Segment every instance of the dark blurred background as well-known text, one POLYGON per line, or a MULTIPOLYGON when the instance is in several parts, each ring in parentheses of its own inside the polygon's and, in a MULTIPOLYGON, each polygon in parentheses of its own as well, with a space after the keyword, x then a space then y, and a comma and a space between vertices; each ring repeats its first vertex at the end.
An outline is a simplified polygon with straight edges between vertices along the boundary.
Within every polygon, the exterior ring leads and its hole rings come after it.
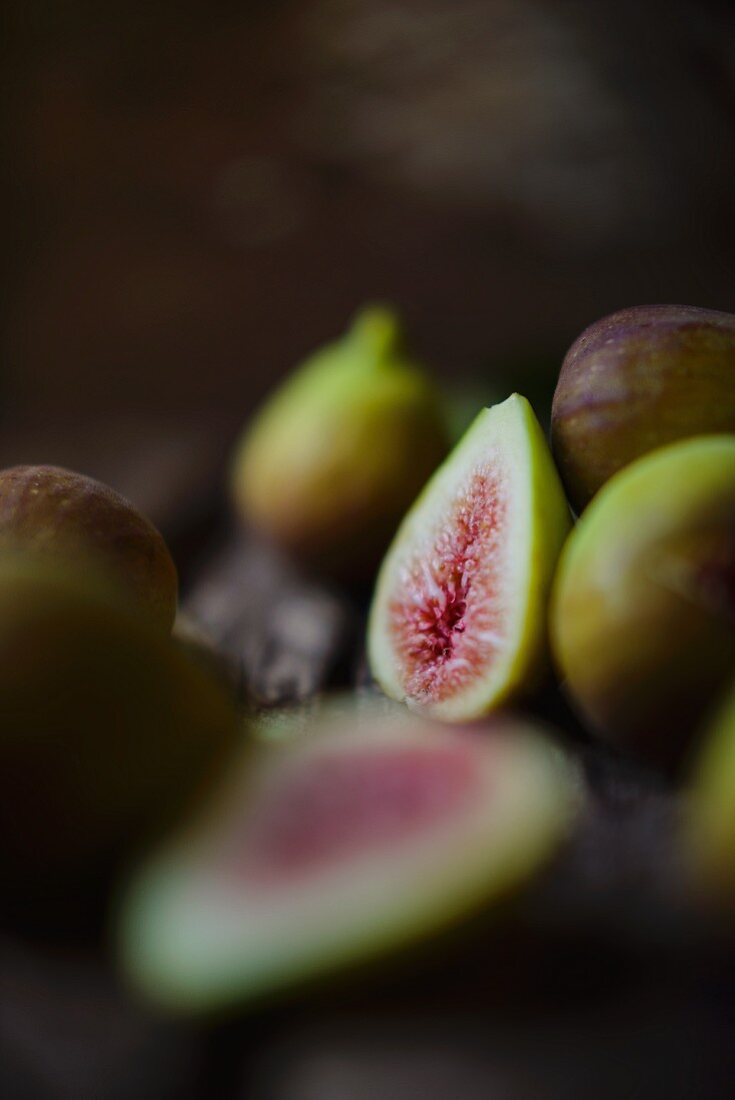
POLYGON ((173 485, 202 485, 220 469, 234 433, 262 394, 310 348, 338 332, 359 303, 377 297, 398 303, 424 356, 443 376, 471 380, 491 395, 505 383, 548 397, 563 352, 582 327, 604 313, 632 303, 673 300, 729 309, 735 300, 735 13, 729 2, 617 0, 262 0, 255 2, 9 0, 4 38, 3 262, 0 461, 60 461, 113 480, 161 519, 173 485))
MULTIPOLYGON (((735 310, 735 6, 723 0, 244 0, 238 3, 151 0, 6 0, 0 72, 3 85, 0 400, 0 463, 57 462, 101 477, 125 492, 163 528, 186 575, 182 537, 219 496, 232 439, 257 402, 306 352, 343 329, 352 311, 367 299, 393 300, 403 311, 418 348, 439 375, 489 401, 515 388, 530 395, 544 418, 564 351, 583 327, 607 312, 635 303, 674 301, 735 310)), ((668 792, 636 794, 614 775, 599 820, 602 840, 581 840, 582 866, 560 904, 566 951, 513 953, 500 983, 494 954, 483 994, 499 989, 486 1017, 464 997, 472 959, 454 973, 454 1001, 431 976, 423 1014, 394 1005, 391 987, 374 1012, 346 1002, 208 1031, 153 1020, 122 998, 95 951, 61 952, 0 940, 0 1002, 11 1100, 219 1097, 276 1100, 360 1100, 369 1097, 547 1100, 569 1097, 731 1097, 735 978, 723 979, 721 957, 694 965, 672 933, 628 910, 644 945, 624 946, 595 861, 599 850, 634 900, 646 892, 652 842, 673 811, 668 792), (594 940, 580 953, 578 930, 586 922, 610 932, 605 954, 594 940), (579 907, 579 877, 592 883, 593 917, 579 907)))

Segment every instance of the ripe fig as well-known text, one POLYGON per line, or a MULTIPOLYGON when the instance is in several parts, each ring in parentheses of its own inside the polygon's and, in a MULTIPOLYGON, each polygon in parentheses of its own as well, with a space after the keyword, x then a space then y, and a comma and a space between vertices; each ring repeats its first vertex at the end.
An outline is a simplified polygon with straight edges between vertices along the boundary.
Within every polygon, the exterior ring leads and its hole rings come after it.
POLYGON ((318 719, 284 741, 252 747, 202 818, 161 851, 134 878, 124 898, 120 919, 121 960, 131 982, 155 1001, 178 1011, 202 1011, 247 1002, 403 947, 454 924, 516 890, 554 853, 570 824, 579 797, 576 773, 560 752, 524 722, 510 720, 496 727, 456 730, 401 712, 397 715, 344 714, 318 719))
POLYGON ((232 487, 235 506, 244 519, 312 567, 337 577, 363 579, 371 574, 402 515, 449 447, 438 395, 421 367, 405 351, 397 318, 387 309, 371 308, 360 313, 346 336, 313 355, 272 397, 242 437, 233 466, 232 487))
POLYGON ((176 612, 178 582, 176 569, 163 538, 154 526, 120 495, 105 485, 83 475, 52 466, 19 466, 0 471, 0 550, 31 551, 57 560, 65 559, 78 567, 80 563, 106 573, 109 581, 120 586, 154 625, 167 632, 171 630, 176 612))
POLYGON ((683 831, 682 844, 691 881, 702 896, 725 905, 728 911, 735 908, 735 682, 707 724, 695 770, 683 831))
POLYGON ((600 487, 616 472, 635 459, 660 446, 695 435, 735 432, 735 315, 699 308, 674 305, 654 305, 624 309, 589 326, 571 347, 563 363, 552 407, 552 447, 573 507, 581 511, 600 487))
POLYGON ((516 394, 501 404, 482 411, 407 514, 381 567, 369 622, 368 645, 372 673, 388 696, 448 721, 468 721, 486 713, 510 697, 534 685, 545 663, 547 598, 558 553, 570 525, 569 510, 543 434, 528 401, 516 394))
POLYGON ((234 704, 220 683, 129 608, 117 590, 106 588, 89 576, 66 572, 42 558, 5 552, 0 558, 0 868, 10 904, 75 891, 161 824, 177 814, 231 745, 236 731, 234 704))
POLYGON ((710 702, 735 673, 735 435, 699 437, 662 448, 638 460, 612 478, 581 517, 562 554, 552 597, 551 628, 553 648, 569 693, 591 726, 605 739, 655 762, 674 764, 710 702))

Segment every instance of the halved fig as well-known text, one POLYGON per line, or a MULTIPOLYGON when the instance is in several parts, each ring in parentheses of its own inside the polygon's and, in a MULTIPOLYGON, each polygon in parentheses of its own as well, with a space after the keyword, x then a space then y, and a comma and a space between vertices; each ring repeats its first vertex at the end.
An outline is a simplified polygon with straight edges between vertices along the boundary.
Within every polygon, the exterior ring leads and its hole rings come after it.
POLYGON ((557 849, 577 804, 576 773, 559 750, 520 720, 485 729, 452 729, 409 715, 338 711, 315 721, 293 740, 251 748, 203 818, 150 862, 131 883, 121 914, 122 963, 131 981, 148 996, 171 1010, 200 1011, 245 1002, 394 949, 451 925, 522 884, 557 849))
POLYGON ((544 435, 528 401, 516 393, 501 404, 482 411, 407 514, 382 565, 370 617, 368 643, 370 664, 374 677, 389 696, 448 721, 465 721, 477 718, 524 689, 534 685, 546 654, 546 606, 555 563, 570 525, 570 514, 544 435))

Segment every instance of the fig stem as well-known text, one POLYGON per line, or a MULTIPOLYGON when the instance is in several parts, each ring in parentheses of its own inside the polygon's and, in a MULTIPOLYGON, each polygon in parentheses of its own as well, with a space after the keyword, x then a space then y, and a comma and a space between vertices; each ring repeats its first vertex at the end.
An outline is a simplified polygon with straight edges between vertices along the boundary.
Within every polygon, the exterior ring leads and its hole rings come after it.
POLYGON ((360 310, 353 321, 348 338, 358 346, 363 356, 369 360, 371 365, 376 367, 388 365, 391 359, 402 351, 404 342, 403 330, 397 315, 388 307, 380 305, 372 305, 360 310))

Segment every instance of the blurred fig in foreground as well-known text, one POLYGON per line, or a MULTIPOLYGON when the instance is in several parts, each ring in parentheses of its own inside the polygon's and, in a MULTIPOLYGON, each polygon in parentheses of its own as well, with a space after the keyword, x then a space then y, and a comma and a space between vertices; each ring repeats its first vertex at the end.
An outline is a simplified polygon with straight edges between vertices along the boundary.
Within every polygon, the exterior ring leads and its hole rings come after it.
POLYGON ((563 550, 552 596, 551 630, 554 652, 568 692, 591 727, 605 739, 643 758, 674 765, 713 700, 735 673, 735 435, 699 437, 659 449, 617 474, 602 490, 582 516, 563 550))
POLYGON ((369 579, 402 515, 447 450, 447 435, 438 394, 425 372, 406 351, 397 318, 387 309, 375 307, 362 310, 345 336, 311 356, 271 398, 246 431, 235 455, 231 487, 237 511, 244 519, 309 566, 340 579, 369 579))
POLYGON ((42 555, 50 560, 65 561, 77 568, 89 567, 105 574, 110 582, 116 584, 153 625, 166 632, 170 631, 176 614, 178 581, 176 568, 166 545, 158 530, 123 497, 105 485, 86 476, 53 466, 19 466, 0 471, 0 550, 14 550, 42 555))
POLYGON ((243 1004, 359 964, 431 936, 500 901, 528 881, 556 850, 571 824, 579 798, 577 772, 564 755, 526 722, 510 718, 493 726, 455 730, 402 712, 390 714, 343 710, 290 730, 284 740, 252 746, 206 813, 143 867, 131 883, 120 914, 121 960, 129 980, 151 999, 172 1011, 198 1012, 243 1004))
POLYGON ((581 511, 601 486, 616 472, 642 455, 662 445, 700 434, 735 432, 735 314, 679 305, 655 305, 629 308, 599 320, 584 331, 569 350, 563 364, 553 402, 552 417, 552 441, 554 454, 574 509, 581 511))
POLYGON ((5 553, 0 558, 0 879, 8 908, 22 907, 27 900, 73 894, 160 827, 176 817, 210 775, 214 774, 237 732, 234 704, 223 686, 134 613, 115 590, 32 556, 5 553))

